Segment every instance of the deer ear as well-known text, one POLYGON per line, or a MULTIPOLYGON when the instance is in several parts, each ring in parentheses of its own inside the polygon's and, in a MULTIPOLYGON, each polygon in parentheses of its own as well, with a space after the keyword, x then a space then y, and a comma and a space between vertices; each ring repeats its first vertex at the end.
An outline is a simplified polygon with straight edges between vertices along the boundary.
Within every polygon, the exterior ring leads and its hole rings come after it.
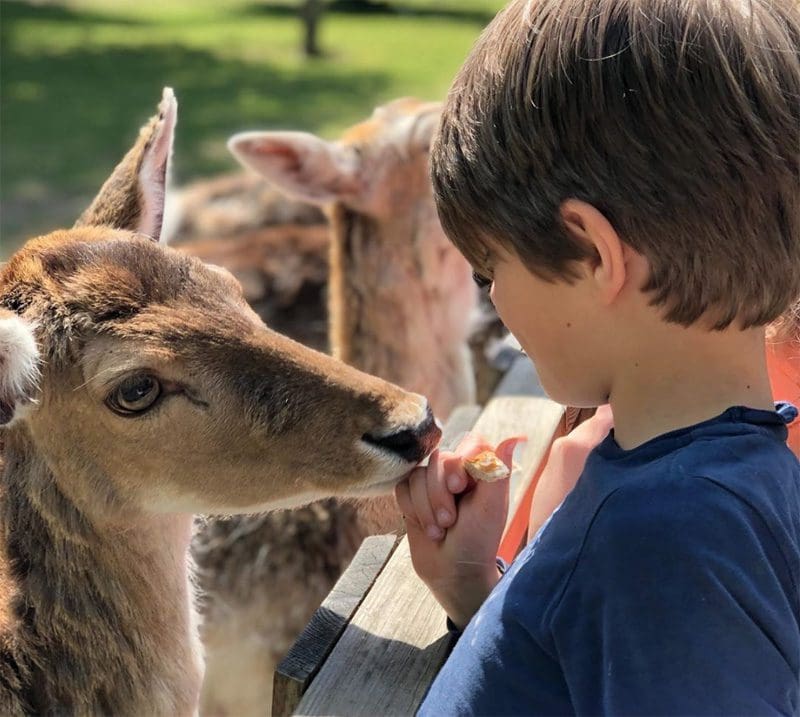
POLYGON ((324 205, 336 200, 357 195, 360 188, 358 155, 353 148, 320 139, 312 134, 300 132, 245 132, 234 135, 228 142, 228 148, 241 164, 259 173, 286 194, 313 204, 324 205))
POLYGON ((6 425, 19 415, 20 409, 33 401, 38 376, 39 354, 32 327, 20 317, 11 312, 0 310, 0 426, 6 425))
POLYGON ((137 141, 107 180, 90 206, 79 219, 75 226, 93 225, 106 226, 134 231, 151 237, 155 241, 159 241, 162 230, 165 193, 177 114, 177 103, 172 90, 165 87, 158 113, 140 131, 137 141))

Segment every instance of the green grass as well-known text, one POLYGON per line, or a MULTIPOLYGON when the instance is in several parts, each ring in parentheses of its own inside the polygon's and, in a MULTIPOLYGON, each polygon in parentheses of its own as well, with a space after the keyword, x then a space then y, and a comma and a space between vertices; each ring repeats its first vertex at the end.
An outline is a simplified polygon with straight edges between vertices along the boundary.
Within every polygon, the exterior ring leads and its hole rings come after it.
POLYGON ((441 98, 481 28, 503 4, 502 0, 398 0, 365 14, 348 13, 344 1, 324 15, 319 33, 325 56, 311 61, 300 54, 301 29, 291 4, 235 0, 75 0, 34 4, 15 0, 0 0, 0 258, 7 255, 24 236, 71 223, 133 140, 139 125, 154 111, 163 85, 174 87, 180 106, 173 178, 177 184, 236 167, 225 148, 227 136, 242 129, 265 128, 304 129, 332 137, 348 125, 368 115, 376 104, 405 94, 431 99, 441 98))

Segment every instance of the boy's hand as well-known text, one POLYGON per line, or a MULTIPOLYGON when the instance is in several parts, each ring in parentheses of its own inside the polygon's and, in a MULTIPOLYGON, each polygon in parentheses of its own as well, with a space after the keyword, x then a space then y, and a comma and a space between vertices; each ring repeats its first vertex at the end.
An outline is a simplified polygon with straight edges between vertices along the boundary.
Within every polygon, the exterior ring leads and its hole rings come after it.
MULTIPOLYGON (((416 468, 394 491, 405 518, 413 565, 416 571, 457 626, 464 627, 499 579, 496 556, 508 510, 508 480, 493 482, 477 482, 467 475, 463 467, 463 461, 493 447, 479 437, 469 433, 454 452, 437 451, 432 454, 427 468, 416 468)), ((517 437, 501 442, 494 451, 510 469, 514 447, 524 438, 517 437)))
POLYGON ((554 441, 545 467, 542 473, 533 496, 527 538, 531 539, 574 487, 583 470, 589 453, 606 437, 613 426, 613 416, 609 404, 598 408, 593 416, 579 425, 567 435, 554 441))

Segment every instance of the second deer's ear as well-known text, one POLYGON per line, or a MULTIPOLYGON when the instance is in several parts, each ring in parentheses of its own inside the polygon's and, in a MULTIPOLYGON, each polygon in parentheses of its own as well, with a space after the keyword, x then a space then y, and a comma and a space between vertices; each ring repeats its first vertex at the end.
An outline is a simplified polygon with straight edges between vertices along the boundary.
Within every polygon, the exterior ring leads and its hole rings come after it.
POLYGON ((259 173, 286 194, 313 204, 322 205, 357 194, 359 189, 359 158, 354 149, 340 144, 326 141, 307 132, 245 132, 234 135, 228 142, 228 147, 241 164, 259 173))
POLYGON ((149 236, 155 241, 160 241, 164 210, 164 200, 177 116, 177 102, 171 89, 165 87, 158 112, 140 131, 137 141, 113 172, 89 207, 77 221, 75 226, 106 226, 134 231, 149 236))

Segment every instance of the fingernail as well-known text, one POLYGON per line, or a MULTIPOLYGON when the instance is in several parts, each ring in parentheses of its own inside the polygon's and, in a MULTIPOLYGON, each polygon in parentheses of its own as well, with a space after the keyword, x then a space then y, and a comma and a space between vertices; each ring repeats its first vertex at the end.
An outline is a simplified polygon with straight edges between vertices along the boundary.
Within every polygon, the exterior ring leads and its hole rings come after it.
POLYGON ((439 527, 435 525, 428 526, 426 533, 431 540, 438 540, 442 539, 444 535, 444 531, 439 527))
POLYGON ((451 474, 447 476, 446 481, 449 490, 454 493, 460 491, 463 486, 461 477, 457 474, 451 474))
POLYGON ((448 527, 452 522, 453 517, 449 510, 443 509, 439 509, 437 512, 437 520, 440 526, 444 527, 448 527))

